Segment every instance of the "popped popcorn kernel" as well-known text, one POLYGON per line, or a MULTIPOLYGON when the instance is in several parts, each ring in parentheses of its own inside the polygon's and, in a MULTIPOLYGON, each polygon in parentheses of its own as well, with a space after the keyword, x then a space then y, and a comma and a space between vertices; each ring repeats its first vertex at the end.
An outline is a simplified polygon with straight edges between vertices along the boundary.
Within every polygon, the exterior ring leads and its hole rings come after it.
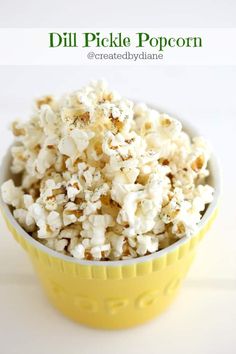
POLYGON ((13 215, 20 225, 34 238, 46 246, 60 253, 83 260, 123 260, 148 255, 169 246, 182 237, 188 237, 193 234, 208 205, 213 199, 214 189, 205 182, 209 175, 208 164, 210 157, 210 148, 202 137, 191 137, 183 130, 181 122, 166 114, 150 108, 145 104, 136 104, 108 88, 106 83, 98 81, 58 99, 51 96, 45 96, 36 101, 34 112, 28 121, 22 122, 18 120, 12 123, 11 128, 17 142, 11 149, 12 160, 11 171, 17 178, 17 186, 12 178, 2 184, 1 189, 3 199, 12 209, 13 215))

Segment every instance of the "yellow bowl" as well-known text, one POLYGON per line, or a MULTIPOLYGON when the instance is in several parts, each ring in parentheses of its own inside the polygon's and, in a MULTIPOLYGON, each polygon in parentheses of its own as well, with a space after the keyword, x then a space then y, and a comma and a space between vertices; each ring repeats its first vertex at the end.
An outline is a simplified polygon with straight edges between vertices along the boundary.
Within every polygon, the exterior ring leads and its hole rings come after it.
MULTIPOLYGON (((128 327, 144 323, 160 313, 167 308, 174 298, 192 262, 198 242, 202 239, 216 215, 219 196, 220 183, 218 164, 213 156, 209 164, 211 175, 210 183, 215 187, 214 200, 208 207, 198 226, 196 234, 189 238, 183 238, 167 248, 153 254, 135 259, 116 261, 83 261, 57 253, 38 242, 23 230, 14 218, 10 209, 0 198, 0 205, 3 216, 11 233, 14 237, 28 253, 49 299, 63 314, 76 321, 92 327, 115 329, 128 327)), ((11 176, 9 170, 11 158, 9 149, 3 161, 0 174, 0 184, 11 176)), ((187 129, 185 124, 185 130, 193 133, 193 129, 187 129)))

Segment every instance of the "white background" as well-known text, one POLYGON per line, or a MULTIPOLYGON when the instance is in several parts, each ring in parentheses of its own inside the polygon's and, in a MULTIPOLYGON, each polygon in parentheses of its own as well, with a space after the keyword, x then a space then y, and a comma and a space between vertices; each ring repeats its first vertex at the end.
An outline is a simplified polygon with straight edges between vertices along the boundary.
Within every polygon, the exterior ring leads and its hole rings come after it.
POLYGON ((173 28, 159 27, 155 28, 145 27, 128 28, 122 27, 98 28, 93 26, 84 28, 62 27, 56 27, 50 28, 0 28, 0 38, 1 48, 0 65, 50 65, 54 66, 61 65, 93 65, 98 66, 99 64, 118 66, 122 65, 137 66, 155 65, 166 66, 173 65, 177 66, 196 65, 234 65, 236 62, 236 48, 234 44, 236 35, 236 28, 173 28), (191 41, 189 46, 179 47, 171 42, 171 47, 167 45, 166 39, 170 39, 189 38, 196 37, 201 39, 201 47, 198 40, 195 48, 191 41), (68 34, 73 34, 71 42, 74 47, 64 47, 64 39, 59 47, 50 48, 49 43, 49 33, 56 33, 53 41, 57 46, 58 40, 58 32, 63 39, 63 33, 66 33, 66 45, 68 45, 68 34), (137 47, 139 42, 137 33, 145 33, 142 37, 142 47, 137 47), (85 42, 85 37, 84 33, 90 33, 88 47, 84 48, 85 42), (124 48, 123 44, 124 38, 130 39, 130 46, 124 48), (91 33, 98 33, 99 40, 91 40, 91 33), (76 38, 76 46, 74 46, 74 33, 76 38), (100 42, 105 40, 104 48, 100 42), (115 48, 114 43, 120 46, 115 48), (116 58, 119 54, 120 59, 116 58), (120 34, 121 40, 118 39, 120 34), (149 40, 145 41, 148 36, 149 40))
MULTIPOLYGON (((33 98, 49 93, 59 94, 78 88, 92 79, 104 77, 110 82, 111 87, 117 89, 124 95, 138 100, 150 102, 192 122, 211 142, 215 152, 220 157, 223 176, 223 192, 220 214, 211 230, 199 247, 197 256, 179 296, 168 311, 148 324, 130 330, 112 331, 102 331, 89 329, 74 323, 64 318, 49 305, 34 275, 28 258, 11 237, 1 218, 0 223, 1 232, 0 239, 0 354, 78 353, 83 354, 105 353, 138 354, 144 353, 207 354, 234 353, 236 349, 235 325, 236 321, 236 218, 235 207, 236 193, 235 188, 236 114, 235 95, 236 67, 114 67, 98 66, 91 67, 0 67, 0 154, 1 158, 11 141, 11 134, 6 130, 11 120, 17 117, 27 118, 33 98)), ((157 22, 161 26, 235 26, 233 1, 198 1, 190 7, 189 2, 180 1, 178 7, 174 2, 166 1, 164 5, 156 1, 145 2, 145 10, 119 0, 111 9, 112 1, 106 2, 110 7, 102 7, 102 2, 94 2, 96 9, 92 10, 92 2, 77 5, 77 10, 68 1, 66 9, 61 8, 62 1, 53 6, 58 16, 53 15, 52 6, 39 4, 32 1, 25 5, 26 1, 19 4, 9 1, 0 8, 0 25, 5 26, 48 26, 52 25, 65 26, 86 26, 93 25, 120 26, 133 26, 140 25, 157 27, 157 22)))

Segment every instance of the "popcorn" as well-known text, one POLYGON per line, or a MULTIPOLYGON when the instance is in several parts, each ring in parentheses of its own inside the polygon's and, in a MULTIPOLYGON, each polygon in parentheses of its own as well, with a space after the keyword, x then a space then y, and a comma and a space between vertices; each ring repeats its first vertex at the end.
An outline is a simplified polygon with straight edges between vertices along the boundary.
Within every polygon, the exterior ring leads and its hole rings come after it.
POLYGON ((153 236, 146 234, 144 237, 143 235, 137 236, 137 244, 138 242, 137 253, 138 255, 142 256, 148 253, 152 253, 158 250, 158 238, 157 238, 154 236, 153 236))
POLYGON ((55 163, 55 156, 54 152, 45 148, 41 149, 38 155, 35 165, 36 170, 42 175, 55 163))
POLYGON ((105 253, 109 252, 110 250, 110 245, 108 244, 104 244, 106 245, 96 246, 91 248, 91 254, 94 260, 100 260, 102 258, 102 254, 105 253))
POLYGON ((27 155, 23 146, 14 146, 11 148, 11 152, 13 159, 14 162, 12 166, 11 171, 16 174, 21 172, 24 171, 26 160, 27 162, 27 155))
POLYGON ((31 214, 27 210, 18 208, 20 209, 13 210, 13 214, 16 219, 24 228, 27 232, 31 232, 35 231, 35 223, 34 219, 31 214))
POLYGON ((209 173, 207 166, 210 156, 210 148, 202 137, 191 138, 182 129, 182 124, 177 120, 164 113, 160 113, 144 104, 135 104, 111 91, 104 82, 94 82, 89 85, 58 100, 50 96, 43 97, 37 101, 33 114, 28 122, 14 121, 11 128, 18 142, 11 149, 12 159, 11 172, 18 175, 19 186, 15 185, 13 179, 4 182, 1 188, 3 200, 12 207, 14 216, 20 225, 39 242, 56 251, 79 259, 96 260, 123 260, 147 255, 169 246, 180 238, 192 236, 208 204, 212 202, 214 189, 205 183, 209 173))
POLYGON ((59 213, 55 211, 52 211, 48 214, 47 219, 47 223, 52 231, 55 231, 59 233, 59 232, 61 228, 62 224, 61 218, 59 213))
POLYGON ((81 215, 82 214, 78 208, 78 205, 74 203, 70 202, 66 204, 65 203, 64 209, 62 212, 62 217, 64 226, 65 226, 76 223, 81 215))
POLYGON ((81 232, 81 236, 84 238, 91 238, 91 244, 92 246, 96 246, 104 244, 105 240, 105 234, 106 228, 113 225, 113 220, 111 216, 107 214, 103 215, 91 215, 82 223, 83 229, 81 232))
POLYGON ((77 244, 71 251, 71 255, 76 258, 81 259, 83 259, 85 254, 85 249, 83 245, 81 244, 77 244))
POLYGON ((1 185, 1 190, 3 199, 5 202, 6 203, 16 208, 19 208, 22 202, 23 196, 24 194, 21 188, 22 187, 16 187, 14 184, 13 180, 9 180, 3 183, 2 187, 1 185))
POLYGON ((55 250, 59 252, 63 252, 65 249, 65 248, 68 244, 68 240, 64 239, 59 239, 61 240, 56 240, 55 245, 55 250))
POLYGON ((60 153, 73 158, 76 157, 77 152, 77 148, 75 143, 73 139, 69 136, 67 137, 62 138, 59 144, 58 148, 60 153))
POLYGON ((124 240, 125 240, 124 236, 120 236, 114 233, 110 232, 111 233, 107 233, 107 236, 109 236, 109 238, 112 250, 113 256, 115 259, 118 258, 122 257, 123 251, 124 240))

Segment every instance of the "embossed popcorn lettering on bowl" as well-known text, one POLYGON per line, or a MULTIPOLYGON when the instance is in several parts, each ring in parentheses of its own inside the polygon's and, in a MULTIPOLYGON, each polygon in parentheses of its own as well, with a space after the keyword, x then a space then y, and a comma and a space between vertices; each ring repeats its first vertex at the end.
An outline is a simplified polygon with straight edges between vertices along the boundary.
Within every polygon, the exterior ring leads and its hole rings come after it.
POLYGON ((92 312, 97 312, 98 310, 98 305, 96 301, 96 300, 89 298, 91 297, 85 296, 78 296, 80 295, 73 297, 73 302, 78 309, 83 311, 92 312))

